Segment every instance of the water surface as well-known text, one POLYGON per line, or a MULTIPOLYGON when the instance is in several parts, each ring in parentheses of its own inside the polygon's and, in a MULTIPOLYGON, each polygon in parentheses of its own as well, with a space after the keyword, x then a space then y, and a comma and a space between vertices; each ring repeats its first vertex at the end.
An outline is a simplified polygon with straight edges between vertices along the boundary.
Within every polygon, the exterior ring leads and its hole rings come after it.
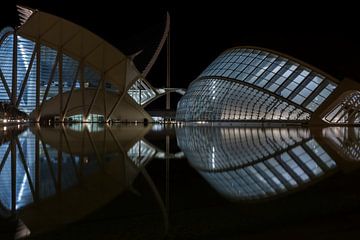
POLYGON ((352 237, 358 235, 359 223, 360 191, 357 185, 360 179, 360 128, 344 127, 313 128, 285 127, 280 128, 183 126, 179 127, 158 125, 124 125, 74 124, 51 127, 29 126, 6 126, 0 132, 0 234, 5 240, 27 236, 33 239, 216 239, 299 237, 352 237))

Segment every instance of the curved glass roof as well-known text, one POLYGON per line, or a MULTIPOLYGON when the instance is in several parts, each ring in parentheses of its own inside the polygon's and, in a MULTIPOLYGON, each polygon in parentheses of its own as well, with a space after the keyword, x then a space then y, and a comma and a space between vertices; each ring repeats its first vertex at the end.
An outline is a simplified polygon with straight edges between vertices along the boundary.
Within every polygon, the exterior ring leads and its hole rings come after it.
POLYGON ((305 121, 310 120, 310 114, 308 110, 296 106, 289 101, 285 101, 271 94, 241 83, 233 81, 224 81, 215 77, 216 78, 203 78, 193 82, 186 94, 181 99, 178 105, 176 116, 178 120, 193 121, 240 121, 253 120, 251 121, 270 120, 305 121))
POLYGON ((337 86, 334 79, 332 79, 314 68, 306 66, 298 61, 277 53, 270 52, 270 50, 266 50, 249 47, 240 47, 227 50, 224 52, 208 66, 198 79, 205 77, 219 77, 223 79, 231 79, 240 81, 258 87, 290 101, 295 104, 307 109, 312 112, 316 110, 321 103, 332 93, 337 86))

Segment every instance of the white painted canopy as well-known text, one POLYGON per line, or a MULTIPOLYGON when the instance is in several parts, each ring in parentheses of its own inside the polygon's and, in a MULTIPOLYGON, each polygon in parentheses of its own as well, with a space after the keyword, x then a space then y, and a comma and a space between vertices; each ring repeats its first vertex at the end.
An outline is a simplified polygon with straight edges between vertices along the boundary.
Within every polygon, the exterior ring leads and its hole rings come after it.
POLYGON ((90 66, 102 73, 105 81, 113 84, 117 86, 120 92, 124 92, 135 79, 140 74, 131 60, 116 48, 98 36, 86 29, 65 19, 43 12, 22 7, 19 7, 30 10, 26 12, 32 12, 32 15, 27 17, 26 21, 17 29, 17 34, 23 37, 50 47, 59 50, 82 63, 90 66))

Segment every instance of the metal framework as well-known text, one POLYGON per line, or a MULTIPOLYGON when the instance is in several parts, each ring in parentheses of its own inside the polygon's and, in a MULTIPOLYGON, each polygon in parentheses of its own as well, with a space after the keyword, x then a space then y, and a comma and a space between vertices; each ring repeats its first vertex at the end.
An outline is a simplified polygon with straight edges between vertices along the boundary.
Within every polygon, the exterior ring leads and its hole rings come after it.
POLYGON ((354 91, 344 95, 344 97, 338 101, 338 103, 324 116, 323 120, 330 123, 343 124, 360 124, 360 91, 354 91))

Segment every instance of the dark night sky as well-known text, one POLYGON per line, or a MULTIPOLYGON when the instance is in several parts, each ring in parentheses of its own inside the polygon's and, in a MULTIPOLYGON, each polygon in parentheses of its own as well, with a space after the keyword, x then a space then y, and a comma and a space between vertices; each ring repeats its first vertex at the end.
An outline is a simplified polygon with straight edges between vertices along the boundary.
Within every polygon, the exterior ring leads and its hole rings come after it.
MULTIPOLYGON (((274 5, 274 3, 263 5, 260 1, 253 4, 240 2, 235 5, 221 1, 222 6, 209 3, 200 8, 194 6, 193 2, 178 4, 148 5, 144 6, 141 2, 132 1, 132 4, 121 7, 115 6, 114 1, 84 1, 82 5, 77 0, 67 1, 36 1, 18 1, 18 3, 63 17, 87 28, 125 52, 123 41, 140 38, 140 46, 145 42, 152 44, 160 39, 160 34, 148 34, 145 38, 143 34, 159 27, 165 18, 166 11, 170 11, 171 19, 172 61, 172 85, 178 87, 186 87, 208 65, 225 49, 239 45, 252 45, 264 47, 286 53, 311 64, 340 79, 347 75, 360 82, 360 62, 357 57, 360 53, 360 39, 357 35, 360 29, 360 22, 357 16, 356 7, 348 6, 344 7, 337 5, 316 7, 305 2, 292 2, 274 5)), ((165 82, 165 59, 163 54, 147 79, 156 86, 163 86, 165 82)), ((17 24, 15 2, 13 5, 2 6, 0 19, 0 27, 17 24)))

